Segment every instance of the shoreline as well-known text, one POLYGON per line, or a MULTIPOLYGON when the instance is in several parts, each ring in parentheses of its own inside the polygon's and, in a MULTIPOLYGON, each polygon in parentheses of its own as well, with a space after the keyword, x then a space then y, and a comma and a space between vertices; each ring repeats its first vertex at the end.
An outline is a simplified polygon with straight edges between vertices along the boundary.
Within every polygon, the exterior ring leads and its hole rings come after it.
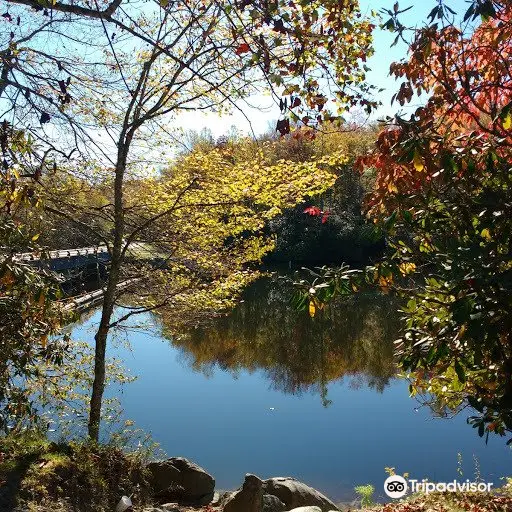
POLYGON ((359 498, 351 501, 334 501, 306 483, 289 477, 276 477, 264 480, 247 473, 240 488, 230 491, 216 490, 214 477, 194 462, 178 457, 152 462, 136 453, 125 453, 118 447, 84 442, 54 443, 35 431, 21 434, 0 437, 0 510, 15 512, 114 512, 123 496, 130 497, 132 508, 117 509, 117 512, 188 512, 194 510, 204 512, 288 512, 300 507, 310 507, 299 512, 320 512, 365 510, 372 512, 457 512, 464 509, 473 512, 512 512, 512 478, 506 479, 502 487, 487 493, 480 492, 422 493, 405 497, 403 501, 391 501, 377 505, 373 486, 359 486, 359 498))

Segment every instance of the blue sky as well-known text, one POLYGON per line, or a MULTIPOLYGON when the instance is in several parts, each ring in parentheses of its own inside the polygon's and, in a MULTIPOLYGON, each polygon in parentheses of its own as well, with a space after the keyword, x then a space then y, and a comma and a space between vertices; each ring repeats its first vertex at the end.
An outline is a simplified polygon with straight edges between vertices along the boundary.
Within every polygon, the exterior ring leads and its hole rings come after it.
MULTIPOLYGON (((392 33, 377 28, 374 33, 374 40, 375 54, 368 60, 367 64, 371 69, 367 76, 368 81, 375 86, 386 89, 377 97, 383 104, 371 119, 375 119, 394 114, 398 105, 391 106, 391 99, 397 88, 396 83, 393 78, 389 77, 389 68, 391 63, 404 57, 408 51, 404 43, 399 43, 393 47, 390 47, 395 37, 392 33)), ((250 133, 250 125, 242 114, 238 112, 221 118, 217 115, 192 113, 182 115, 176 120, 178 125, 186 129, 194 129, 198 131, 204 127, 209 128, 215 136, 226 134, 232 125, 244 133, 250 133)), ((270 98, 262 95, 250 99, 250 103, 257 108, 251 108, 240 104, 251 120, 252 128, 256 134, 263 133, 273 126, 279 115, 279 110, 270 98)), ((401 18, 403 23, 408 26, 421 26, 425 21, 429 13, 437 4, 437 0, 399 0, 400 10, 412 5, 410 10, 403 14, 401 18)), ((393 9, 394 0, 359 0, 362 13, 370 15, 372 10, 379 12, 382 8, 393 9)), ((458 15, 463 16, 469 6, 467 0, 448 0, 444 2, 451 7, 458 15)))
MULTIPOLYGON (((381 116, 390 115, 396 112, 397 105, 391 106, 391 99, 397 88, 394 79, 389 76, 389 68, 391 63, 399 60, 408 54, 406 44, 400 42, 391 47, 395 37, 392 33, 377 28, 374 33, 374 43, 375 53, 367 64, 371 69, 367 76, 369 82, 385 90, 378 98, 383 104, 376 115, 381 116)), ((399 0, 399 10, 412 6, 410 10, 401 15, 402 24, 412 27, 424 25, 428 15, 437 4, 437 0, 423 0, 417 1, 409 0, 399 0)), ((372 10, 379 12, 382 8, 393 9, 394 0, 359 0, 362 13, 370 15, 372 10)), ((469 6, 467 0, 447 0, 445 3, 456 12, 458 16, 463 17, 469 6)), ((387 18, 383 16, 385 22, 387 18)))

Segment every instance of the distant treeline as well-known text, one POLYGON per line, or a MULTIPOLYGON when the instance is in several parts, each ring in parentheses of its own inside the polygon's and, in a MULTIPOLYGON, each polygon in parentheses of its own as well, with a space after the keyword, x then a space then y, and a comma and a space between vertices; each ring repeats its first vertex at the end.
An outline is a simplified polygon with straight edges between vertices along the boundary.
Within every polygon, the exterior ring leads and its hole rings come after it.
MULTIPOLYGON (((384 241, 362 212, 365 195, 373 183, 373 175, 367 172, 363 175, 353 167, 356 158, 372 149, 376 135, 376 128, 347 127, 341 130, 333 128, 318 132, 303 128, 286 137, 281 137, 271 132, 255 140, 241 135, 235 131, 216 140, 208 130, 186 133, 182 139, 183 147, 177 158, 177 162, 188 154, 222 148, 225 153, 235 162, 251 160, 263 144, 272 161, 284 160, 298 162, 307 162, 315 159, 324 158, 341 150, 347 157, 347 162, 336 167, 338 178, 335 185, 325 193, 284 211, 266 224, 265 233, 275 235, 276 248, 264 258, 265 263, 291 262, 309 264, 323 264, 344 262, 354 265, 361 265, 380 255, 384 248, 384 241), (319 216, 308 215, 304 210, 312 206, 323 213, 319 216)), ((76 219, 87 224, 95 225, 102 222, 101 215, 96 215, 103 204, 109 204, 108 184, 72 177, 68 174, 63 182, 53 187, 63 199, 68 194, 77 199, 75 219, 67 219, 48 210, 39 216, 25 219, 40 235, 39 243, 52 249, 86 246, 100 244, 101 240, 95 239, 91 231, 77 228, 76 219), (91 209, 96 204, 99 208, 91 218, 91 209), (87 208, 80 208, 80 203, 87 204, 87 208)), ((141 179, 134 179, 127 186, 136 188, 141 179)), ((172 168, 162 172, 162 178, 172 172, 172 168)), ((110 219, 105 218, 105 228, 110 219)))

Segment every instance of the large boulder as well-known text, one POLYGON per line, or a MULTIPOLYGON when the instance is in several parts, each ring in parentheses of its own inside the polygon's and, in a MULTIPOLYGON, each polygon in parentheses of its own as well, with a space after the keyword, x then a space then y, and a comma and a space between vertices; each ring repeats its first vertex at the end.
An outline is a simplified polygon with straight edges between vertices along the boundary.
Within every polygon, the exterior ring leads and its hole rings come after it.
POLYGON ((263 494, 263 505, 262 512, 286 512, 286 505, 276 496, 268 494, 263 494))
POLYGON ((262 489, 263 483, 257 476, 250 474, 246 474, 244 482, 241 488, 230 495, 223 503, 223 512, 262 512, 263 506, 263 493, 262 489))
POLYGON ((184 458, 178 457, 174 457, 169 459, 161 461, 149 463, 147 467, 150 473, 150 482, 156 498, 173 501, 186 504, 191 504, 204 505, 210 503, 214 495, 215 479, 205 471, 205 470, 194 463, 184 458))
POLYGON ((288 512, 322 512, 320 508, 316 506, 304 506, 306 507, 301 507, 295 508, 288 512))
POLYGON ((263 481, 263 493, 273 495, 280 499, 286 506, 286 510, 290 510, 298 507, 311 506, 316 506, 320 508, 322 512, 328 512, 332 510, 338 510, 337 506, 323 494, 309 486, 291 477, 276 477, 263 481))

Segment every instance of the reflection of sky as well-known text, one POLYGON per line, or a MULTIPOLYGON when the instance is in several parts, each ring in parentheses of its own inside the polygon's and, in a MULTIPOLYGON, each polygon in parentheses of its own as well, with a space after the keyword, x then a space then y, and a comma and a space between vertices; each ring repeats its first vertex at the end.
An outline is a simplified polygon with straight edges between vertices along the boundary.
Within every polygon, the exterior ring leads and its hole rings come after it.
MULTIPOLYGON (((478 458, 482 478, 499 483, 499 477, 510 473, 511 454, 503 439, 491 438, 487 446, 466 423, 462 415, 452 420, 433 419, 427 408, 415 412, 416 402, 409 398, 405 381, 393 381, 381 394, 365 387, 354 389, 342 382, 329 385, 330 408, 323 408, 319 395, 305 394, 299 397, 272 390, 268 381, 261 372, 240 372, 236 379, 231 375, 216 369, 209 378, 183 365, 180 352, 156 334, 133 329, 126 332, 132 346, 131 351, 124 347, 110 348, 110 355, 121 356, 132 373, 139 376, 138 380, 125 388, 121 398, 126 418, 135 420, 137 426, 151 433, 170 456, 184 456, 197 462, 214 475, 218 488, 233 488, 239 486, 246 472, 252 472, 262 477, 293 475, 337 499, 352 499, 354 485, 370 483, 375 484, 379 497, 387 466, 395 467, 399 473, 409 472, 412 478, 441 481, 457 479, 457 452, 463 455, 464 478, 474 479, 474 455, 478 458)), ((75 338, 91 339, 91 325, 100 318, 96 313, 84 326, 75 328, 75 338)))

